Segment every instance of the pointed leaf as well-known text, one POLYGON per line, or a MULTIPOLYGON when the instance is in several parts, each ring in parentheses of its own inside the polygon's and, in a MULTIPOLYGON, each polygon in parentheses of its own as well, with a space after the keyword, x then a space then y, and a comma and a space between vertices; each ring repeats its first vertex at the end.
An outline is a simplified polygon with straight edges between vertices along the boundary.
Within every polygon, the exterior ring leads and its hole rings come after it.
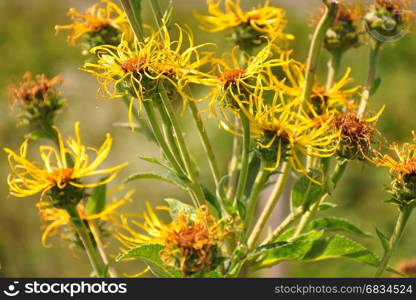
POLYGON ((187 184, 188 184, 188 182, 184 182, 184 180, 173 174, 169 172, 164 174, 148 173, 137 173, 132 175, 127 178, 124 182, 125 183, 131 182, 135 180, 146 179, 153 179, 162 181, 170 183, 184 190, 188 190, 189 188, 187 184))
POLYGON ((176 219, 181 213, 188 215, 193 219, 195 218, 196 214, 196 209, 192 206, 188 204, 186 204, 180 201, 175 199, 169 198, 170 199, 165 199, 169 206, 169 213, 172 219, 176 219))
POLYGON ((313 182, 305 176, 303 174, 294 184, 291 193, 291 208, 292 212, 296 210, 297 207, 303 206, 306 210, 313 203, 319 200, 323 193, 323 186, 317 184, 313 182))
POLYGON ((160 251, 164 249, 164 246, 156 244, 149 245, 145 245, 134 248, 130 250, 126 253, 118 256, 115 261, 119 261, 128 258, 136 258, 140 259, 147 265, 148 265, 154 275, 158 277, 169 278, 177 278, 182 277, 180 272, 168 266, 166 266, 160 257, 160 251))
POLYGON ((306 227, 306 230, 318 230, 322 229, 330 231, 342 231, 351 233, 366 237, 372 236, 370 234, 363 231, 361 229, 354 225, 350 222, 344 219, 337 218, 331 217, 327 217, 329 218, 322 218, 314 220, 306 227))
POLYGON ((389 247, 389 243, 388 239, 381 231, 376 228, 376 232, 379 239, 381 243, 384 250, 386 251, 389 247))
POLYGON ((332 208, 336 208, 338 205, 336 203, 327 202, 320 204, 318 207, 318 211, 324 211, 332 208))
POLYGON ((344 236, 339 235, 335 235, 324 239, 320 240, 314 243, 309 252, 305 256, 302 260, 316 261, 328 259, 339 258, 347 258, 359 262, 373 266, 378 266, 380 261, 377 255, 372 252, 362 245, 344 236))
MULTIPOLYGON (((88 216, 89 215, 97 214, 99 213, 104 209, 106 201, 106 193, 107 191, 106 184, 102 185, 100 185, 94 188, 89 198, 88 199, 86 208, 88 216)), ((105 181, 105 178, 100 179, 105 181)))

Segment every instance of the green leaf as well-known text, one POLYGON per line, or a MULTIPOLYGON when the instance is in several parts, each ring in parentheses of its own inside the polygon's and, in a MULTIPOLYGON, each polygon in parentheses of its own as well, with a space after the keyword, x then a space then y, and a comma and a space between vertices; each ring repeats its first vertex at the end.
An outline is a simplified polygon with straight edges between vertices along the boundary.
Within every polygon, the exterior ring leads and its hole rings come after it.
POLYGON ((203 278, 224 278, 224 276, 220 273, 216 271, 210 271, 210 272, 203 274, 203 278))
POLYGON ((375 79, 372 86, 370 93, 370 95, 374 95, 377 91, 381 84, 381 78, 379 77, 375 79))
POLYGON ((315 242, 313 246, 302 260, 317 261, 328 259, 339 258, 347 258, 362 263, 374 266, 378 266, 380 261, 377 255, 372 252, 362 245, 344 236, 339 235, 335 235, 315 242))
POLYGON ((231 216, 235 216, 235 215, 237 211, 234 207, 232 203, 228 198, 226 195, 225 189, 225 185, 227 182, 228 175, 224 175, 219 182, 218 185, 216 193, 218 198, 220 198, 223 204, 225 209, 231 216))
POLYGON ((213 214, 217 217, 221 217, 221 206, 216 196, 212 193, 205 187, 202 184, 202 189, 204 193, 205 198, 210 205, 214 208, 216 213, 213 214))
MULTIPOLYGON (((88 199, 86 208, 88 216, 89 215, 97 214, 99 213, 104 209, 106 201, 106 196, 107 188, 105 183, 104 185, 100 185, 94 188, 89 198, 88 199)), ((105 180, 106 176, 100 180, 105 180)))
POLYGON ((348 221, 344 219, 337 218, 331 217, 327 217, 329 218, 322 218, 314 220, 306 227, 306 230, 318 230, 322 229, 332 231, 342 231, 351 233, 366 237, 372 236, 371 235, 363 231, 359 228, 348 221))
POLYGON ((277 241, 279 242, 274 242, 263 245, 256 248, 252 251, 252 254, 258 254, 269 250, 278 248, 284 245, 288 244, 288 242, 284 241, 277 241))
POLYGON ((174 170, 168 166, 158 159, 153 157, 150 157, 138 156, 138 158, 145 161, 162 167, 172 172, 174 170))
POLYGON ((169 206, 169 213, 172 219, 176 219, 181 213, 183 213, 190 216, 192 220, 193 219, 194 219, 196 215, 196 209, 192 206, 188 204, 186 204, 178 200, 169 198, 170 199, 165 199, 169 206))
POLYGON ((128 258, 137 258, 142 260, 151 270, 154 275, 158 277, 169 278, 177 278, 182 277, 180 272, 168 266, 166 266, 160 257, 160 251, 164 249, 164 246, 157 244, 152 244, 150 245, 145 245, 134 248, 130 250, 126 253, 118 256, 115 261, 119 261, 128 258))
POLYGON ((384 250, 386 251, 389 247, 389 243, 388 239, 381 231, 376 228, 376 232, 379 239, 381 243, 384 250))
POLYGON ((336 208, 338 205, 334 203, 328 202, 327 202, 320 204, 318 207, 318 211, 322 211, 327 210, 332 208, 336 208))
POLYGON ((282 261, 293 260, 302 260, 306 254, 312 247, 315 241, 321 238, 323 231, 312 231, 305 234, 299 236, 295 238, 286 244, 268 251, 266 256, 262 262, 257 266, 262 267, 266 267, 271 266, 277 263, 282 261))
POLYGON ((137 173, 132 175, 127 178, 124 182, 125 183, 131 182, 135 180, 146 179, 154 179, 170 183, 184 190, 188 190, 189 189, 188 184, 189 183, 182 178, 181 178, 169 172, 168 172, 164 174, 148 173, 137 173))
POLYGON ((294 184, 291 193, 291 209, 293 213, 298 207, 303 206, 306 210, 313 203, 319 200, 323 193, 323 187, 313 182, 304 175, 302 175, 294 184))

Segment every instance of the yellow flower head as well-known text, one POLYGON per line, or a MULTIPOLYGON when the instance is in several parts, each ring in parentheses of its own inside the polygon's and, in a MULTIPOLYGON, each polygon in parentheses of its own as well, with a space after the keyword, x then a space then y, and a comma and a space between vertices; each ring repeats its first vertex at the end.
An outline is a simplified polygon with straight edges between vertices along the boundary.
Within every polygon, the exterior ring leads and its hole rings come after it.
POLYGON ((243 11, 240 4, 240 0, 225 0, 224 10, 221 9, 223 0, 208 0, 208 16, 196 14, 203 24, 202 28, 210 32, 217 32, 232 28, 236 30, 236 42, 242 46, 240 42, 245 42, 251 44, 256 43, 260 44, 262 42, 259 39, 263 36, 274 42, 283 42, 294 39, 293 35, 287 34, 283 32, 287 25, 286 13, 284 9, 270 6, 268 0, 265 3, 262 7, 254 8, 247 12, 243 11))
POLYGON ((413 143, 405 143, 401 145, 394 143, 390 145, 390 150, 394 151, 394 155, 376 153, 375 161, 377 165, 389 168, 391 174, 395 181, 402 182, 409 180, 413 180, 416 175, 416 133, 413 131, 413 143))
POLYGON ((102 169, 97 169, 101 163, 105 160, 109 153, 112 143, 111 134, 107 134, 106 139, 99 149, 95 149, 91 147, 87 147, 82 144, 80 136, 79 123, 75 123, 75 138, 70 137, 67 141, 66 146, 60 133, 56 128, 59 144, 58 148, 51 146, 40 146, 40 153, 43 163, 31 162, 28 158, 28 140, 25 140, 20 149, 20 153, 16 153, 7 148, 3 149, 8 153, 9 164, 11 169, 11 173, 8 178, 8 182, 10 189, 10 194, 17 197, 27 197, 41 192, 43 195, 50 190, 57 193, 69 186, 79 189, 93 187, 104 184, 114 179, 122 168, 128 164, 124 163, 112 168, 102 169), (98 175, 107 175, 107 177, 95 183, 82 183, 81 179, 98 175), (94 153, 95 158, 91 160, 90 152, 94 153))
POLYGON ((71 31, 68 37, 68 42, 73 45, 75 44, 76 40, 90 33, 90 42, 97 44, 111 43, 116 45, 119 41, 116 36, 120 36, 120 33, 125 33, 131 37, 131 33, 128 20, 123 10, 110 0, 101 0, 101 3, 97 3, 87 9, 84 14, 80 13, 73 8, 68 11, 73 23, 69 25, 56 25, 54 29, 58 32, 61 30, 69 30, 71 31), (93 40, 97 37, 97 41, 93 40), (99 38, 101 33, 101 40, 99 38))
MULTIPOLYGON (((351 72, 351 68, 348 68, 343 77, 339 81, 334 83, 329 89, 316 83, 313 87, 311 95, 310 102, 319 114, 323 114, 329 111, 336 110, 342 111, 356 109, 356 105, 354 102, 354 98, 360 96, 361 86, 346 88, 344 88, 354 80, 350 76, 351 72)), ((281 66, 284 76, 282 80, 272 76, 273 82, 276 88, 284 90, 287 95, 300 98, 305 81, 304 74, 304 64, 295 60, 289 60, 291 52, 286 52, 281 55, 282 59, 291 62, 281 66)))
MULTIPOLYGON (((40 215, 43 229, 43 233, 41 239, 43 247, 51 247, 51 245, 47 242, 48 238, 57 235, 64 239, 70 239, 74 237, 71 231, 71 218, 67 210, 52 206, 50 202, 45 201, 41 201, 36 204, 40 215)), ((85 206, 80 203, 77 205, 77 209, 80 216, 85 222, 95 220, 102 222, 107 226, 113 227, 120 226, 119 219, 124 214, 118 211, 120 207, 132 201, 131 200, 132 191, 128 191, 121 200, 113 199, 112 203, 105 206, 102 211, 96 214, 88 215, 86 211, 85 206)), ((98 236, 94 239, 97 241, 101 240, 99 232, 97 232, 97 226, 90 226, 89 228, 94 236, 98 236)), ((100 229, 102 224, 100 222, 100 229)))
MULTIPOLYGON (((135 41, 132 45, 123 38, 119 46, 105 45, 96 47, 90 50, 92 53, 96 54, 98 59, 96 63, 86 63, 82 69, 96 76, 100 83, 103 93, 112 98, 119 97, 127 92, 138 99, 139 103, 143 101, 151 98, 153 92, 157 92, 158 85, 160 79, 166 80, 169 86, 173 87, 175 91, 184 96, 185 100, 184 89, 189 83, 199 82, 199 66, 207 62, 207 57, 201 57, 197 50, 203 45, 198 46, 194 46, 192 34, 178 26, 179 36, 179 40, 172 40, 170 34, 164 25, 160 31, 154 32, 143 42, 139 42, 135 41)), ((132 122, 132 113, 133 103, 131 101, 129 117, 130 123, 132 122)))
POLYGON ((269 90, 273 88, 270 79, 270 68, 287 64, 288 62, 283 59, 270 58, 272 54, 270 42, 255 55, 247 58, 247 62, 243 65, 237 57, 238 53, 238 47, 235 47, 231 53, 224 55, 223 59, 211 59, 216 70, 216 74, 208 75, 206 79, 201 80, 202 84, 212 87, 209 97, 211 99, 209 105, 211 113, 218 117, 216 110, 216 105, 223 116, 225 112, 224 107, 238 110, 240 106, 245 104, 249 99, 250 95, 260 89, 265 90, 269 90))
MULTIPOLYGON (((302 162, 302 155, 321 157, 330 157, 336 152, 339 141, 340 132, 332 124, 333 115, 324 121, 318 126, 306 111, 300 107, 300 100, 297 98, 286 101, 284 92, 276 92, 272 100, 267 101, 261 92, 253 96, 249 106, 241 108, 250 121, 252 137, 257 140, 257 150, 261 156, 269 162, 269 169, 273 170, 279 167, 280 163, 284 160, 288 160, 296 171, 306 173, 305 169, 302 162)), ((223 124, 227 130, 235 134, 240 135, 241 129, 237 128, 232 124, 223 124)))
POLYGON ((143 216, 144 223, 131 222, 146 233, 139 232, 134 229, 124 220, 123 227, 127 234, 120 233, 119 238, 122 243, 130 249, 143 245, 158 244, 165 247, 160 254, 167 265, 177 268, 185 275, 189 275, 198 271, 207 270, 212 270, 216 265, 216 260, 219 256, 221 251, 219 247, 223 244, 225 236, 230 232, 221 221, 217 221, 209 212, 207 206, 202 206, 198 208, 194 215, 181 211, 171 223, 167 224, 160 220, 151 207, 149 203, 146 203, 147 211, 143 216))

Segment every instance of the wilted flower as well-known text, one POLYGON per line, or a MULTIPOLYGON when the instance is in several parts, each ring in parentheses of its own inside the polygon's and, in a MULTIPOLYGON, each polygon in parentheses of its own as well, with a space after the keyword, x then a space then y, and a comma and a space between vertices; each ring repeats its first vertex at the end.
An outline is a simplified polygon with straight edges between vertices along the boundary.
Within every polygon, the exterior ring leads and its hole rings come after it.
POLYGON ((30 72, 28 72, 23 75, 23 80, 17 84, 9 87, 9 101, 12 106, 18 106, 21 112, 19 116, 22 124, 30 124, 36 127, 42 127, 42 124, 52 125, 56 115, 61 112, 66 103, 66 102, 61 93, 56 87, 57 85, 62 84, 63 80, 60 76, 56 76, 49 80, 44 74, 38 75, 34 78, 30 72))
POLYGON ((165 247, 159 252, 166 265, 179 269, 186 277, 200 271, 209 271, 215 269, 221 258, 221 246, 224 242, 224 239, 229 232, 224 223, 215 219, 209 212, 207 206, 202 206, 192 213, 181 210, 171 223, 166 224, 157 217, 149 203, 147 203, 147 213, 143 214, 144 223, 131 222, 145 232, 143 233, 139 232, 132 228, 125 218, 123 227, 127 234, 119 233, 118 235, 121 242, 128 248, 134 248, 143 245, 160 245, 165 247))
POLYGON ((358 159, 362 160, 367 159, 371 160, 370 155, 372 151, 372 146, 375 142, 375 124, 378 120, 384 109, 384 106, 375 116, 365 119, 358 117, 356 113, 337 114, 334 119, 334 124, 341 132, 340 144, 337 152, 340 157, 348 159, 358 159))

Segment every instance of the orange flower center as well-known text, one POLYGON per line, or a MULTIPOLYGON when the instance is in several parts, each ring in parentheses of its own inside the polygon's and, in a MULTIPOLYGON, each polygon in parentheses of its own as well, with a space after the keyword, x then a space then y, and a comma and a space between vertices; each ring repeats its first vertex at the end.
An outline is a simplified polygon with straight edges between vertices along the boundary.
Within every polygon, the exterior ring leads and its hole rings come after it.
POLYGON ((228 84, 236 84, 237 81, 243 77, 246 71, 246 69, 230 69, 232 70, 228 70, 219 75, 220 80, 228 84))
POLYGON ((135 57, 123 62, 121 66, 122 69, 126 72, 131 73, 140 71, 143 67, 146 62, 146 57, 135 57))
POLYGON ((55 170, 51 173, 49 173, 48 179, 56 184, 58 183, 65 184, 69 183, 71 181, 74 170, 73 168, 66 168, 64 169, 57 169, 55 170))

